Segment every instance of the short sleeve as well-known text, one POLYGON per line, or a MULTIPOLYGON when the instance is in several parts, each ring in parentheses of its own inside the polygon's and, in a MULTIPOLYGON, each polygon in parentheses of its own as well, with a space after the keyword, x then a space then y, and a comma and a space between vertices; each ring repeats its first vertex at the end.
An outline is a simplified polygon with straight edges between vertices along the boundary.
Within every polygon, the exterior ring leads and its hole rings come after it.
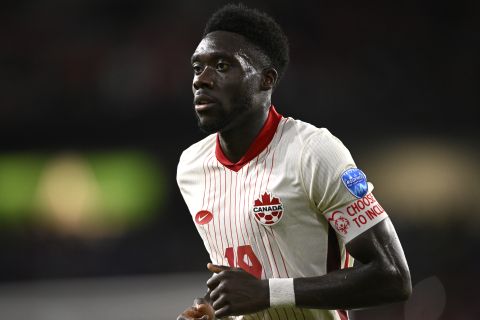
POLYGON ((373 187, 361 170, 357 169, 354 161, 350 153, 340 140, 334 136, 326 129, 319 129, 319 132, 313 135, 308 139, 303 147, 300 158, 301 175, 304 188, 311 202, 326 219, 345 243, 356 237, 387 217, 386 213, 376 200, 372 193, 373 187))
POLYGON ((355 164, 350 153, 340 140, 334 136, 326 129, 319 129, 319 132, 313 135, 308 139, 303 147, 301 155, 301 174, 304 187, 309 198, 320 212, 324 212, 332 208, 338 207, 355 199, 343 186, 340 178, 342 173, 349 168, 354 168, 355 164))

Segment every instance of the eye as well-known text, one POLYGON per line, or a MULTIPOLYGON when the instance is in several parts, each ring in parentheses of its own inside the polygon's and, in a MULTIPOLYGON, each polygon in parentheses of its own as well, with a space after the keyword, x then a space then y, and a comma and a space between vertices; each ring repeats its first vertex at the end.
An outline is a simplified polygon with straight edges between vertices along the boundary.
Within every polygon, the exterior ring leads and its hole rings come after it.
POLYGON ((227 71, 230 65, 228 63, 222 62, 218 62, 216 66, 217 70, 221 72, 223 72, 227 71))
POLYGON ((203 67, 202 66, 198 64, 193 64, 195 65, 192 65, 193 70, 195 75, 199 75, 203 70, 203 67))

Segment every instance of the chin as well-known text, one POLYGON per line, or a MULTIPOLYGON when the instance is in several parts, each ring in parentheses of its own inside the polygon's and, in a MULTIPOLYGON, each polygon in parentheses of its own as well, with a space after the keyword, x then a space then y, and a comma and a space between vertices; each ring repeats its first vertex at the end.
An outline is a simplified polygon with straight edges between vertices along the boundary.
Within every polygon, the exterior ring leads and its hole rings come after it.
POLYGON ((207 117, 205 116, 201 117, 197 114, 196 114, 198 122, 198 128, 205 133, 210 134, 218 132, 222 130, 227 126, 230 121, 230 119, 226 118, 226 117, 218 119, 219 118, 216 119, 211 117, 207 117))
POLYGON ((213 123, 203 122, 200 120, 198 120, 198 126, 202 132, 203 132, 207 134, 212 134, 220 131, 223 127, 221 124, 217 123, 213 123))

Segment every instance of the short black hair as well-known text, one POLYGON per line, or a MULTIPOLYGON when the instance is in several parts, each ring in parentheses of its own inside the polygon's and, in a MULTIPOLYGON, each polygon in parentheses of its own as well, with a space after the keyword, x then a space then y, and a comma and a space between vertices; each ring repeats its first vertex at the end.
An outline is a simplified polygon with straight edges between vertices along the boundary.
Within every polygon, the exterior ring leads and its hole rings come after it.
POLYGON ((207 22, 204 30, 203 37, 212 32, 217 31, 226 31, 240 34, 267 56, 272 67, 276 69, 278 73, 278 78, 277 83, 281 79, 289 63, 289 44, 286 36, 277 22, 269 15, 256 9, 249 8, 242 4, 227 4, 213 13, 207 22))

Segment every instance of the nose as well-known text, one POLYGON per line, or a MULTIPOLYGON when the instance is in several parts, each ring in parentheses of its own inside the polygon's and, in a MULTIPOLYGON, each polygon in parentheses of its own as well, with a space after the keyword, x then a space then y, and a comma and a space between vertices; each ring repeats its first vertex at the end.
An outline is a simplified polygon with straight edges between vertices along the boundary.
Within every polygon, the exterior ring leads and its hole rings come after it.
POLYGON ((208 66, 204 68, 200 74, 194 76, 193 83, 193 89, 198 90, 202 88, 207 88, 212 89, 214 85, 214 80, 213 82, 214 76, 213 72, 208 66))

